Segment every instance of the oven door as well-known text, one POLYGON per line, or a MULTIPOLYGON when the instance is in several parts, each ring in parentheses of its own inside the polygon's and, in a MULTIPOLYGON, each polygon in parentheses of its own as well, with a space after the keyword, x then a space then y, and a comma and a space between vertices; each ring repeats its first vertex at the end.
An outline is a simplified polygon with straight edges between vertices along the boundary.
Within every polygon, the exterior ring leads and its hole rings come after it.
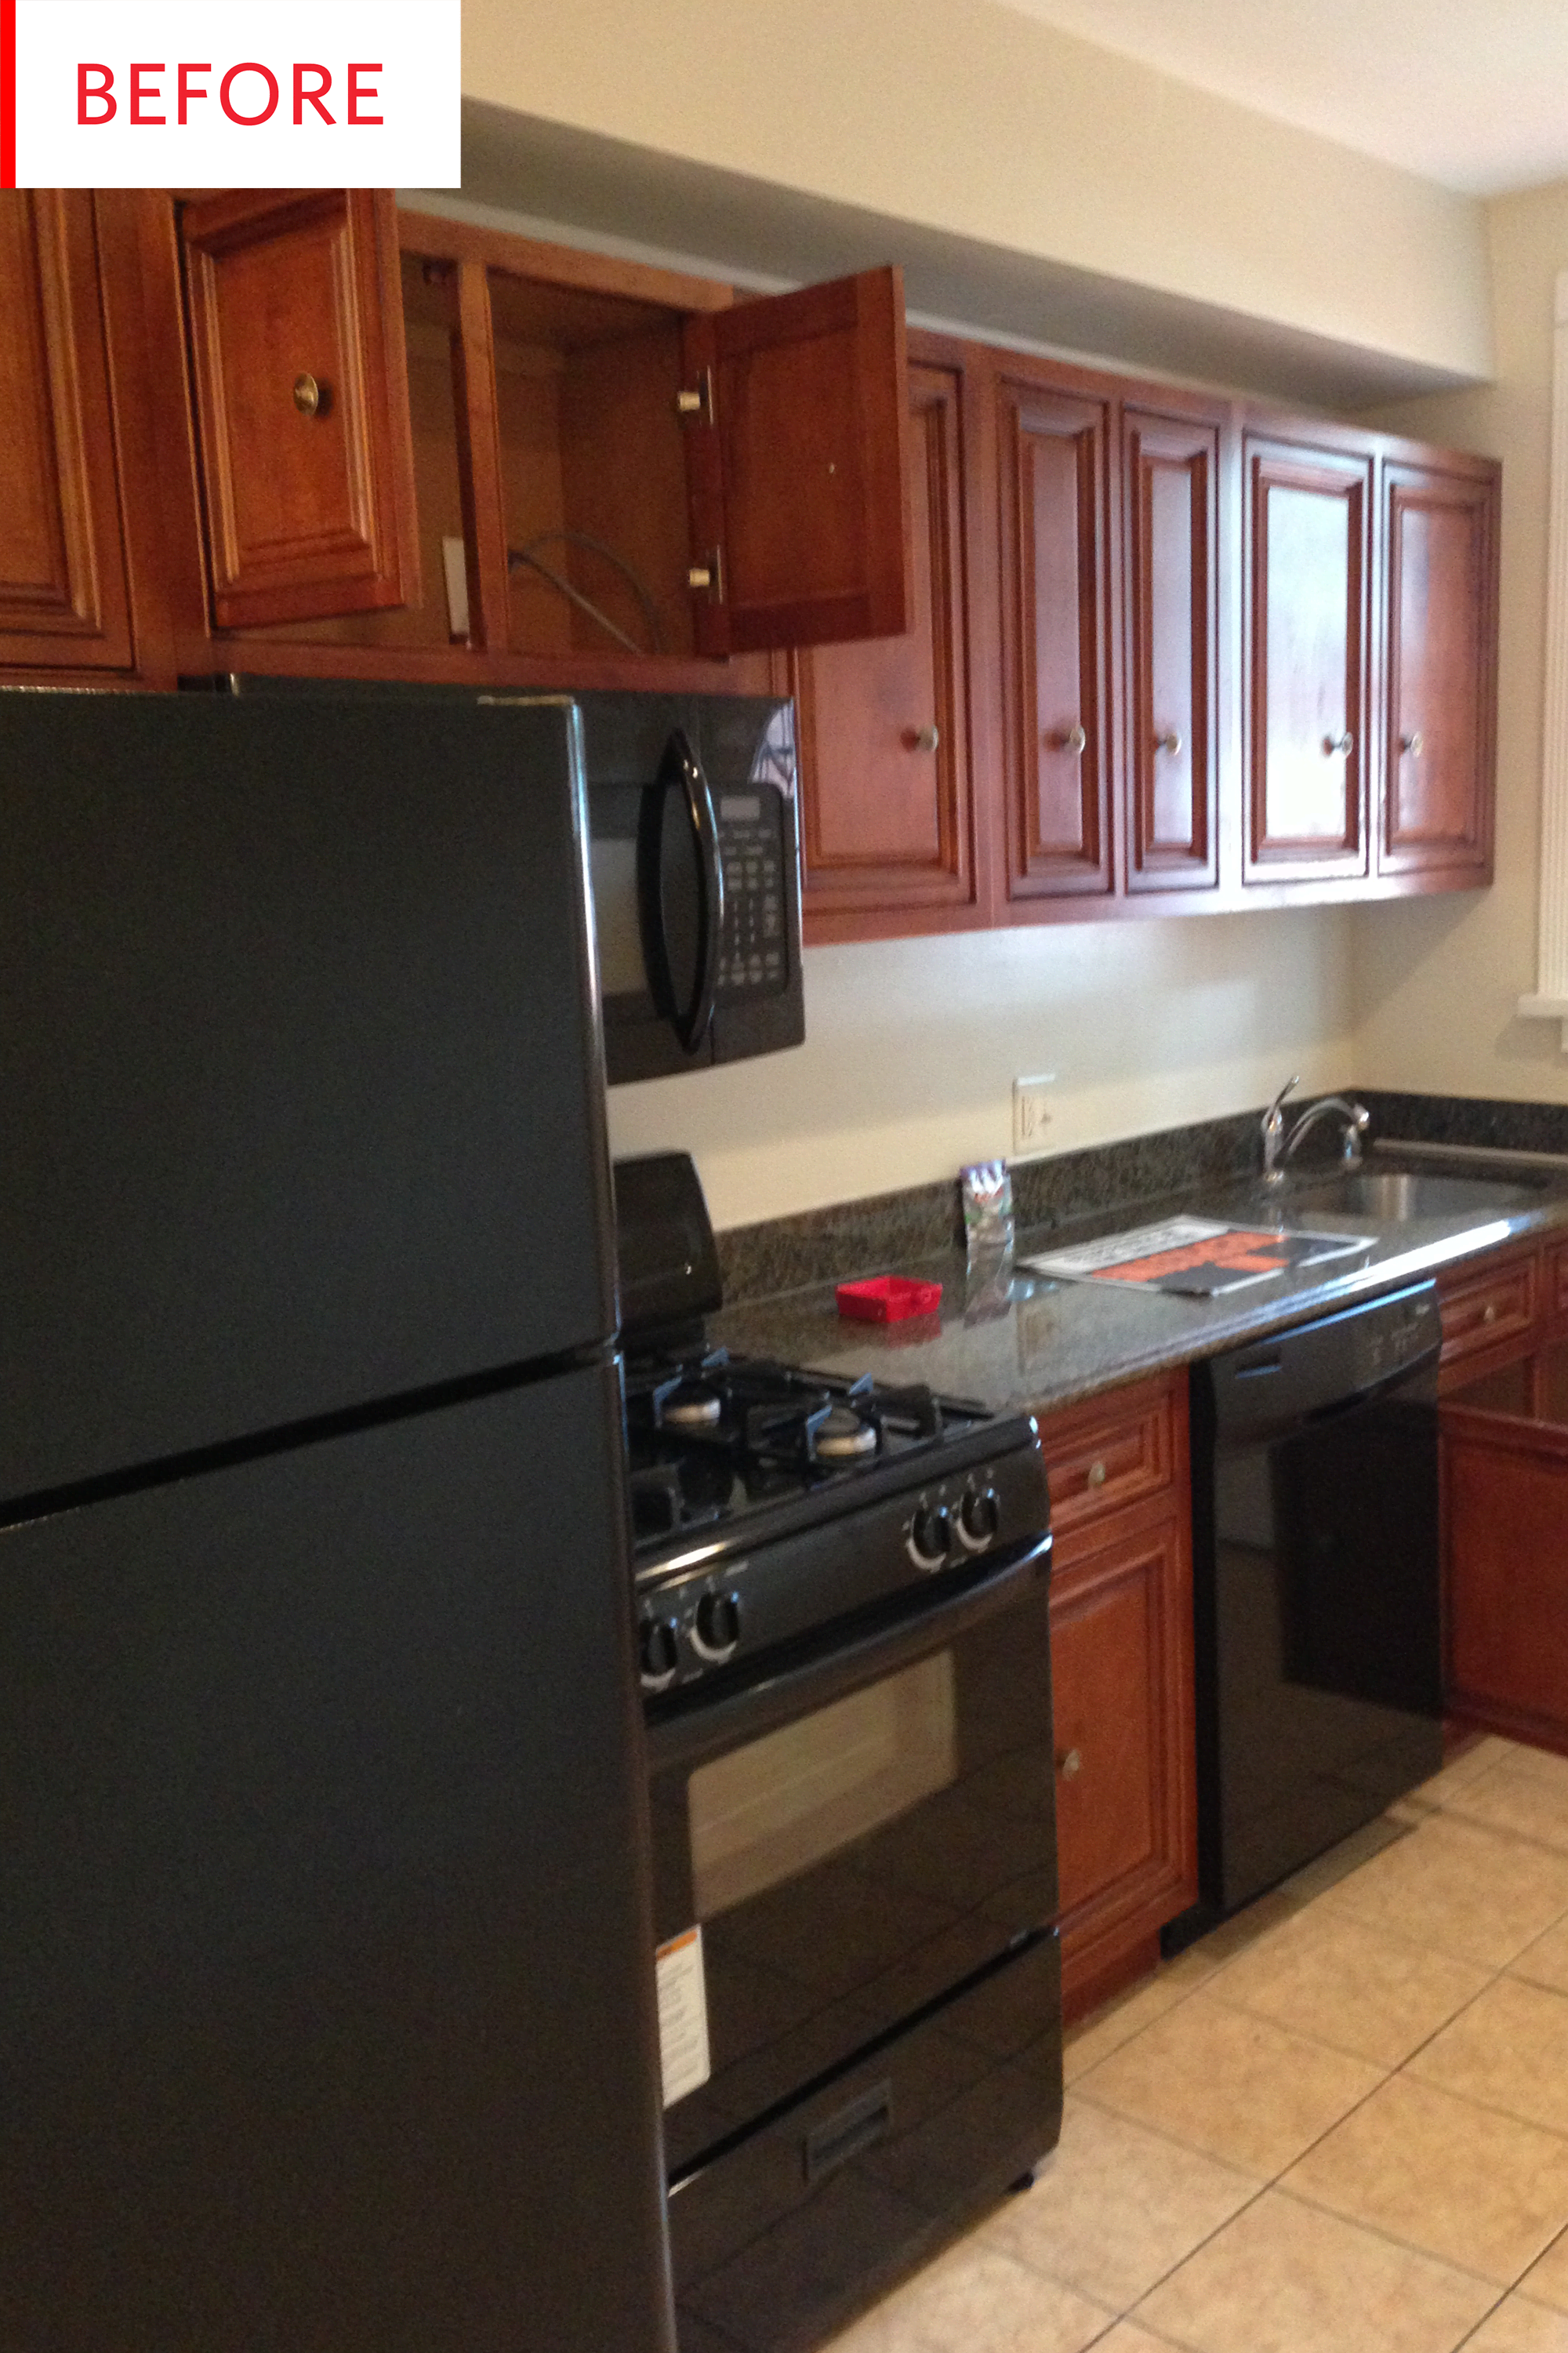
POLYGON ((1048 1537, 1019 1556, 922 1593, 918 1611, 870 1628, 826 1630, 817 1647, 713 1702, 697 1697, 649 1733, 668 2162, 676 2181, 716 2145, 963 1984, 1055 1917, 1056 1884, 1048 1627, 1048 1537))

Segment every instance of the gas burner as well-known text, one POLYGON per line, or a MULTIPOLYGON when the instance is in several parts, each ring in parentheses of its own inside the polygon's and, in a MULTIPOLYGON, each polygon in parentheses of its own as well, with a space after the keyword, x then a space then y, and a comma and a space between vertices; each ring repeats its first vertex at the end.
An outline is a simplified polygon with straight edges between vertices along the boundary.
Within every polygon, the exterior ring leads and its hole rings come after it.
POLYGON ((834 1404, 808 1432, 807 1444, 810 1454, 818 1461, 835 1462, 859 1460, 876 1453, 881 1441, 878 1427, 846 1404, 834 1404))
POLYGON ((718 1389, 705 1382, 682 1379, 668 1389, 655 1393, 654 1405, 657 1425, 681 1433, 710 1430, 719 1426, 722 1413, 722 1400, 718 1389))

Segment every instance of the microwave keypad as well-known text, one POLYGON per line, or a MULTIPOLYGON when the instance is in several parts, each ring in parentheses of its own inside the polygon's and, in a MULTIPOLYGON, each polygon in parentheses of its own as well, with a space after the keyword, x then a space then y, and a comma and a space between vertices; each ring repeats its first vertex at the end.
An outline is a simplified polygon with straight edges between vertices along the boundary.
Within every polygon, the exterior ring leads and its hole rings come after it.
POLYGON ((719 976, 720 988, 728 992, 779 989, 785 979, 784 876, 777 828, 762 823, 725 824, 721 838, 725 898, 725 911, 719 976))

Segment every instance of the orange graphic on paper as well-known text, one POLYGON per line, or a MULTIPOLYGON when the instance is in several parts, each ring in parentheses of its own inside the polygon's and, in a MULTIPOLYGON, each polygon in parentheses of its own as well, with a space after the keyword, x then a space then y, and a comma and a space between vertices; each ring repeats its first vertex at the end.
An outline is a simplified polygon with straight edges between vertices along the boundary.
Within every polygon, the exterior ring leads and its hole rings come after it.
POLYGON ((1279 1254, 1279 1238, 1262 1231, 1239 1230, 1095 1271, 1095 1279, 1154 1282, 1167 1276, 1213 1265, 1231 1271, 1264 1273, 1280 1270, 1289 1264, 1288 1254, 1279 1254))

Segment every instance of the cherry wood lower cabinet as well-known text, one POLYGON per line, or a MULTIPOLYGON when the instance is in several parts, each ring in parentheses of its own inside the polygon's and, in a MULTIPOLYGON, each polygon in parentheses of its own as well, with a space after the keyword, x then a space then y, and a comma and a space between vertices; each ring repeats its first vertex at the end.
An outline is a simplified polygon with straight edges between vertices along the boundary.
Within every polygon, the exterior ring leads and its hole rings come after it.
POLYGON ((1446 1610, 1446 1687, 1450 1712, 1468 1723, 1568 1754, 1568 1240, 1507 1250, 1440 1280, 1445 1333, 1440 1445, 1446 1610))
POLYGON ((1156 1961, 1159 1928, 1196 1899, 1196 1806, 1193 1707, 1193 1629, 1186 1377, 1184 1373, 1137 1384, 1043 1419, 1042 1438, 1053 1501, 1052 1669, 1064 2000, 1068 2016, 1080 2012, 1156 1961))

